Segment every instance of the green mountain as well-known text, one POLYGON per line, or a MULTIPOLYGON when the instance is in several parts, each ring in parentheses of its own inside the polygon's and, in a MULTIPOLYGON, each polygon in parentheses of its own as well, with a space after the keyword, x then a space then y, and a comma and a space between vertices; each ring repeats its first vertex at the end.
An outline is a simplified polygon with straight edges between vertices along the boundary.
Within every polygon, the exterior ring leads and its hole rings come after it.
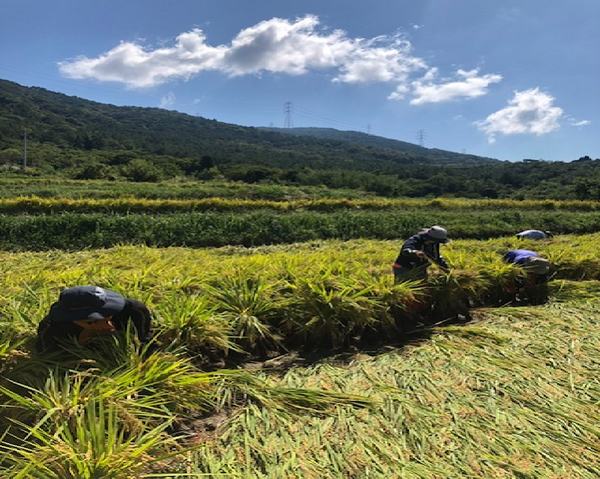
POLYGON ((11 172, 26 166, 23 173, 30 175, 85 179, 125 180, 139 182, 151 182, 182 177, 196 179, 275 184, 289 186, 312 186, 359 191, 382 196, 434 197, 438 196, 504 198, 600 199, 600 159, 593 160, 587 155, 569 163, 526 160, 516 163, 429 148, 354 131, 342 131, 326 128, 258 128, 241 126, 156 108, 118 107, 0 80, 0 171, 11 172))
MULTIPOLYGON (((66 158, 85 155, 87 159, 93 151, 99 159, 107 157, 98 152, 143 152, 142 156, 151 155, 165 156, 194 162, 208 157, 213 164, 231 163, 260 165, 281 168, 304 167, 316 169, 339 168, 362 171, 395 171, 398 165, 444 164, 449 165, 493 163, 497 160, 420 147, 412 144, 359 133, 324 129, 273 129, 246 127, 156 108, 125 107, 103 104, 34 87, 27 87, 0 79, 0 152, 5 158, 22 148, 25 129, 32 156, 39 166, 63 167, 71 164, 66 158), (55 157, 59 151, 64 160, 58 163, 55 157)), ((111 162, 118 164, 120 160, 112 158, 111 162)))

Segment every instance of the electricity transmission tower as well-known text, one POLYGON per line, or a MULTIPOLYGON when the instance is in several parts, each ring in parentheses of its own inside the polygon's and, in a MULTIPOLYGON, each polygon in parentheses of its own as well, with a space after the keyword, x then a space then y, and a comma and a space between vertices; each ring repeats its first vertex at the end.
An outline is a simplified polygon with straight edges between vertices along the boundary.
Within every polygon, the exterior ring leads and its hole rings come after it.
POLYGON ((284 128, 292 128, 293 126, 292 118, 293 106, 291 102, 286 102, 284 105, 284 128))
POLYGON ((417 133, 417 138, 419 146, 424 147, 425 134, 424 130, 419 130, 417 133))

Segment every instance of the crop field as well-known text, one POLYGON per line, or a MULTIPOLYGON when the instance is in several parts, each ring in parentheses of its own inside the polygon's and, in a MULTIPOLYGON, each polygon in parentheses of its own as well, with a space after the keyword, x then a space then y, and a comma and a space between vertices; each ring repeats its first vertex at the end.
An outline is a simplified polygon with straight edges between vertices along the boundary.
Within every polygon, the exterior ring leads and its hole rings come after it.
POLYGON ((600 337, 600 282, 600 227, 593 229, 598 205, 591 202, 502 202, 449 199, 395 200, 315 194, 311 199, 294 192, 291 197, 254 195, 169 197, 76 196, 86 185, 45 185, 57 189, 47 196, 5 196, 0 202, 0 230, 6 235, 0 253, 0 478, 131 478, 172 477, 309 478, 597 478, 600 460, 600 337), (80 284, 97 284, 146 303, 151 310, 157 348, 146 348, 126 334, 107 338, 92 349, 73 344, 70 357, 35 353, 36 327, 63 288, 80 284), (390 269, 404 237, 434 222, 448 227, 453 241, 442 249, 452 269, 447 274, 432 266, 429 280, 394 284, 390 269), (518 304, 505 287, 524 272, 501 262, 503 252, 518 247, 533 249, 552 262, 547 303, 536 305, 518 304), (266 216, 271 222, 262 240, 231 241, 219 227, 209 229, 196 218, 207 214, 232 221, 231 232, 241 237, 266 216), (516 225, 556 230, 554 238, 534 242, 515 239, 516 225), (216 243, 206 245, 181 236, 193 226, 216 243), (390 217, 404 218, 388 233, 369 234, 390 217), (183 218, 189 222, 170 231, 169 241, 155 240, 183 218), (270 236, 287 222, 288 236, 270 236), (300 218, 315 235, 303 238, 300 218), (333 225, 346 224, 347 235, 340 234, 333 225), (93 231, 107 243, 91 241, 93 231))
POLYGON ((596 371, 600 358, 597 332, 600 314, 594 300, 600 269, 597 235, 538 241, 535 248, 557 265, 551 284, 551 301, 545 306, 476 308, 472 323, 415 325, 405 302, 435 294, 451 299, 462 291, 492 290, 509 272, 499 259, 502 251, 517 245, 517 239, 457 240, 446 247, 447 258, 454 267, 452 275, 433 273, 430 285, 393 286, 389 269, 399 243, 367 240, 318 242, 247 249, 232 247, 213 249, 121 247, 103 250, 5 253, 1 254, 3 418, 6 477, 174 477, 178 474, 253 477, 595 477, 600 444, 597 406, 600 392, 596 371), (147 356, 125 340, 82 362, 63 364, 36 355, 32 348, 36 325, 62 288, 76 284, 99 284, 147 303, 153 312, 162 349, 147 356), (237 367, 207 368, 205 354, 231 365, 235 358, 257 359, 263 351, 278 351, 278 356, 237 367), (320 362, 284 361, 308 343, 327 355, 320 362))
POLYGON ((393 240, 411 235, 425 225, 442 224, 457 238, 487 239, 510 235, 532 227, 564 234, 589 234, 600 230, 600 203, 591 201, 509 200, 474 200, 451 198, 419 199, 386 199, 363 196, 350 192, 345 196, 323 188, 287 188, 270 185, 255 185, 186 183, 130 185, 106 182, 21 180, 20 186, 0 181, 0 186, 5 188, 0 199, 0 249, 16 251, 101 248, 130 244, 158 247, 217 247, 235 245, 250 247, 335 239, 349 240, 356 239, 393 240))

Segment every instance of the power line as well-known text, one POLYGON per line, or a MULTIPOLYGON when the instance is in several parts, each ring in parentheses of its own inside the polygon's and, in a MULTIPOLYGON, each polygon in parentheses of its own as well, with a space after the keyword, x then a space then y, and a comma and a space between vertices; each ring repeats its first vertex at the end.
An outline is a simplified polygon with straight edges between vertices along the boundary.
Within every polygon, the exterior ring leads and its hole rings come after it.
POLYGON ((304 119, 313 124, 330 125, 331 128, 342 129, 357 131, 380 136, 386 136, 392 138, 400 136, 404 133, 407 137, 410 133, 410 130, 399 131, 394 129, 394 130, 385 131, 380 129, 374 129, 370 123, 365 130, 364 124, 361 126, 343 121, 333 117, 302 108, 294 107, 294 117, 304 119))
POLYGON ((338 127, 342 127, 359 131, 363 129, 362 128, 350 123, 344 122, 336 118, 326 116, 309 110, 303 109, 295 109, 294 112, 297 117, 303 118, 311 122, 317 122, 323 124, 331 124, 338 127))

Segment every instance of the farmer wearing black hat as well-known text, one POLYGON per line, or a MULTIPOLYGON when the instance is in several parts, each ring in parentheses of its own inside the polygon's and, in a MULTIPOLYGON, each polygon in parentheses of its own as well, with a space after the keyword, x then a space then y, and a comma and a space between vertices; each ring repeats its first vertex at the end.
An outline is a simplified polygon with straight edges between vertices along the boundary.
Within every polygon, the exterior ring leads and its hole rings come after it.
POLYGON ((93 338, 126 330, 129 322, 133 325, 141 342, 146 344, 150 339, 150 330, 151 316, 147 307, 141 302, 125 298, 118 293, 96 286, 76 286, 62 291, 59 296, 59 300, 52 305, 48 314, 40 323, 38 329, 38 337, 36 346, 39 352, 58 349, 61 342, 73 338, 81 344, 85 344, 93 338))
POLYGON ((433 226, 428 228, 423 229, 416 234, 410 237, 405 241, 393 266, 393 271, 396 282, 410 278, 415 279, 425 279, 427 276, 427 268, 432 262, 436 264, 444 270, 449 270, 448 264, 440 253, 440 244, 449 242, 446 229, 439 226, 433 226))

